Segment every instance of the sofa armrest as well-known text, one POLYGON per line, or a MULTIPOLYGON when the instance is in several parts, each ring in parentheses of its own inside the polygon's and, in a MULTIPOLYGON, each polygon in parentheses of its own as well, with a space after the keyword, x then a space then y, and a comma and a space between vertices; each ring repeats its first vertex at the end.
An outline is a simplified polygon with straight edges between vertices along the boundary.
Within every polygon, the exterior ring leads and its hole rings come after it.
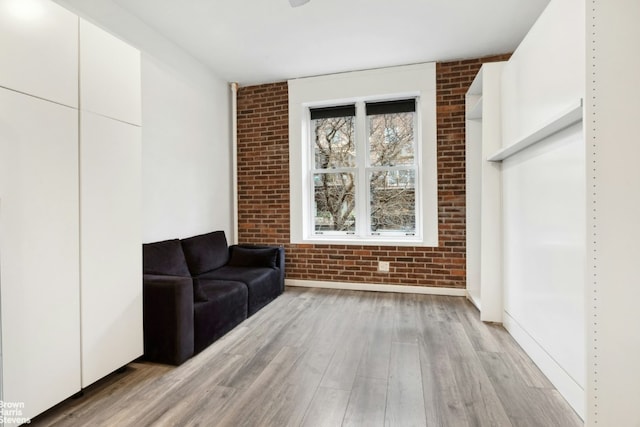
POLYGON ((143 315, 144 337, 144 352, 146 360, 179 365, 194 354, 194 325, 193 316, 194 310, 193 283, 190 277, 144 274, 143 279, 143 315))
POLYGON ((285 268, 285 251, 283 246, 258 245, 244 244, 239 244, 235 245, 230 245, 230 254, 233 254, 233 247, 239 247, 245 249, 277 249, 277 253, 275 266, 279 269, 280 273, 279 281, 282 293, 284 290, 285 268))

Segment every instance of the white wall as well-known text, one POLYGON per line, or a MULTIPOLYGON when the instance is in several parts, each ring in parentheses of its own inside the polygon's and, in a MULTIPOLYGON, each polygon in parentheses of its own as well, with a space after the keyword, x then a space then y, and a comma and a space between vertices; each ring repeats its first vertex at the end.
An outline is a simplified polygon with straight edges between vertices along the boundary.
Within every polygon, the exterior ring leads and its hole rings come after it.
MULTIPOLYGON (((585 372, 586 350, 585 297, 586 244, 585 239, 586 222, 585 213, 586 174, 584 133, 581 122, 555 134, 503 161, 504 305, 504 324, 581 417, 585 412, 585 372)), ((502 78, 502 142, 504 148, 538 130, 584 98, 585 59, 584 4, 583 0, 552 0, 505 67, 502 78)))
POLYGON ((228 237, 232 236, 231 128, 230 91, 227 83, 214 75, 209 69, 144 23, 109 0, 55 0, 60 4, 109 31, 142 51, 142 63, 143 219, 143 241, 147 242, 177 237, 183 237, 214 230, 224 230, 228 237))
POLYGON ((217 229, 225 230, 229 239, 231 235, 231 160, 229 118, 230 89, 226 83, 214 81, 194 82, 170 69, 163 63, 143 54, 142 71, 143 139, 143 240, 152 241, 174 237, 184 237, 217 229))
POLYGON ((638 112, 640 64, 640 27, 638 23, 640 4, 637 0, 591 0, 587 9, 587 98, 585 119, 589 191, 587 195, 588 229, 587 237, 588 271, 587 279, 588 323, 590 327, 588 346, 588 403, 587 426, 640 426, 640 311, 639 307, 640 293, 638 266, 640 234, 640 145, 638 141, 638 112))

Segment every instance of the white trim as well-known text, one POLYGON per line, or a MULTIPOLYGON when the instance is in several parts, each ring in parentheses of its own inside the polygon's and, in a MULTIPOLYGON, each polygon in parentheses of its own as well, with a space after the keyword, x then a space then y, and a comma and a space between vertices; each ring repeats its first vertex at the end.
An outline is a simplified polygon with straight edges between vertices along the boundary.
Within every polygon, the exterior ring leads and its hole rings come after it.
POLYGON ((230 84, 231 94, 232 136, 232 187, 233 225, 232 243, 236 245, 239 241, 239 236, 238 191, 238 150, 237 127, 237 101, 238 83, 234 82, 230 84))
POLYGON ((579 99, 549 121, 539 129, 513 143, 510 143, 487 158, 488 162, 500 162, 516 154, 532 145, 545 140, 548 137, 579 122, 583 119, 583 100, 579 99))
POLYGON ((516 341, 567 401, 580 417, 585 418, 585 391, 562 367, 530 334, 514 319, 513 319, 506 310, 503 315, 503 326, 512 336, 516 341))
POLYGON ((466 289, 416 286, 361 283, 336 282, 290 279, 285 279, 285 286, 319 288, 381 292, 420 294, 466 297, 466 289))

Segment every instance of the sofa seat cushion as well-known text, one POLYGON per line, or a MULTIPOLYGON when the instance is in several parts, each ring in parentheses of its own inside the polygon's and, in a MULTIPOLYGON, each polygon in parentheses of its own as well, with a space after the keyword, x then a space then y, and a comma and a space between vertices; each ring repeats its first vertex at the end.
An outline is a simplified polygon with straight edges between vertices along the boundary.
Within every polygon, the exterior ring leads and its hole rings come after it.
POLYGON ((198 353, 247 318, 247 311, 248 291, 245 284, 237 281, 215 280, 199 278, 200 290, 206 295, 206 301, 194 303, 194 352, 198 353))
POLYGON ((226 264, 229 258, 229 251, 227 241, 223 230, 213 232, 184 239, 181 242, 188 268, 192 276, 197 276, 203 273, 220 267, 226 264))
POLYGON ((276 298, 281 293, 281 289, 279 281, 280 275, 280 270, 276 268, 264 268, 225 266, 212 271, 208 272, 198 277, 203 278, 240 281, 244 283, 248 289, 248 316, 252 315, 269 302, 276 298))
POLYGON ((181 242, 177 239, 156 242, 143 244, 143 274, 165 275, 189 277, 190 273, 182 247, 181 242))

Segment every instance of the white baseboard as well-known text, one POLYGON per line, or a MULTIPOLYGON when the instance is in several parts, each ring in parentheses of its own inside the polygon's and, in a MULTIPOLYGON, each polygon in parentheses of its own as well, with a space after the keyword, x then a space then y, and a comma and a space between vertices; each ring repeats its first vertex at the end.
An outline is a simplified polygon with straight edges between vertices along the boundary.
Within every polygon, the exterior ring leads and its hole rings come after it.
POLYGON ((585 415, 585 393, 584 388, 577 383, 518 322, 505 311, 503 317, 503 326, 513 337, 556 388, 578 415, 584 420, 585 415))
POLYGON ((399 285, 389 285, 361 283, 335 282, 289 279, 285 279, 285 286, 321 288, 333 289, 352 290, 401 293, 427 294, 432 295, 457 296, 467 296, 466 289, 430 287, 399 285))

